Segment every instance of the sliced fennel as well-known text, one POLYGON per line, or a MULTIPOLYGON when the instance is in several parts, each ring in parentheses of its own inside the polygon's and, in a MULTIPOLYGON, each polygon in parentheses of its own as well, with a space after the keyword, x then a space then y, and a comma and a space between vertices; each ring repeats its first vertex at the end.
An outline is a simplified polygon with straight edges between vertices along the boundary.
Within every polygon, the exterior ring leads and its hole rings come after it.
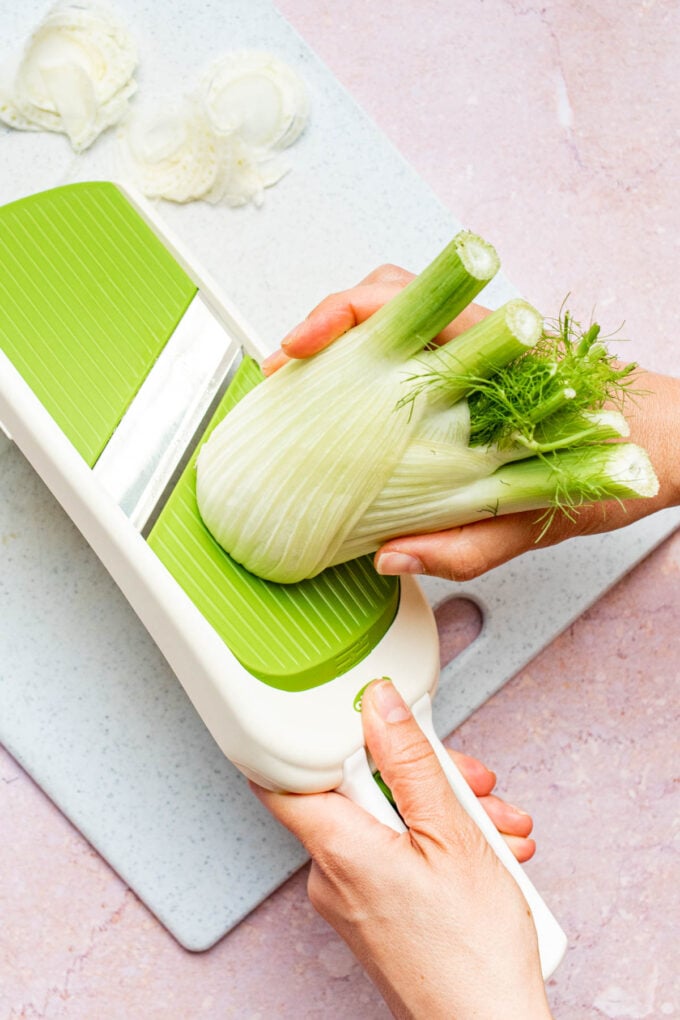
POLYGON ((129 32, 106 8, 94 3, 63 1, 49 10, 11 66, 3 68, 0 83, 0 121, 18 130, 45 130, 66 134, 75 152, 84 152, 105 129, 123 121, 118 133, 120 177, 130 180, 145 196, 183 203, 198 200, 235 206, 263 203, 265 190, 280 181, 291 169, 281 153, 301 135, 309 118, 309 100, 306 87, 294 69, 267 52, 249 51, 224 54, 204 73, 195 94, 172 102, 165 97, 128 113, 128 101, 136 90, 137 49, 129 32))
POLYGON ((221 197, 225 204, 234 207, 245 205, 251 202, 258 207, 263 204, 265 189, 273 186, 290 170, 289 166, 276 157, 258 158, 251 148, 236 135, 231 135, 228 141, 230 152, 224 175, 225 182, 221 197))
POLYGON ((95 5, 64 2, 52 8, 30 37, 10 79, 0 92, 0 120, 12 127, 22 130, 47 130, 66 134, 75 152, 86 150, 104 130, 118 122, 126 113, 129 98, 137 88, 133 77, 137 62, 137 51, 130 33, 108 10, 95 5))
POLYGON ((163 198, 180 203, 201 199, 214 203, 220 201, 224 194, 234 161, 233 151, 229 140, 215 133, 202 108, 196 101, 186 99, 176 104, 169 103, 161 107, 147 103, 135 109, 119 132, 121 167, 122 176, 133 178, 138 188, 148 197, 163 198))
POLYGON ((282 149, 291 145, 299 136, 306 125, 309 112, 309 101, 305 85, 293 69, 270 54, 254 51, 246 51, 227 55, 214 62, 202 78, 199 91, 213 125, 219 130, 238 134, 241 140, 255 152, 268 155, 273 149, 282 149))
POLYGON ((244 52, 225 55, 215 61, 203 77, 195 96, 186 98, 182 103, 168 106, 158 101, 155 109, 135 110, 121 128, 119 136, 123 172, 146 196, 188 203, 197 199, 234 206, 263 204, 265 190, 278 182, 291 169, 280 153, 295 141, 307 123, 309 107, 306 89, 294 70, 267 53, 244 52))
POLYGON ((494 249, 471 233, 461 232, 423 273, 371 318, 310 359, 290 362, 255 388, 225 418, 201 449, 197 464, 197 500, 203 520, 219 544, 252 573, 285 584, 314 576, 327 566, 373 551, 389 537, 443 529, 499 514, 548 508, 548 519, 555 508, 571 509, 596 500, 653 495, 659 486, 646 453, 634 444, 606 441, 627 435, 627 426, 620 412, 602 410, 604 402, 621 394, 630 370, 617 368, 592 329, 581 335, 567 318, 557 331, 546 331, 540 314, 523 300, 511 301, 441 348, 428 346, 445 325, 465 308, 499 268, 494 249))

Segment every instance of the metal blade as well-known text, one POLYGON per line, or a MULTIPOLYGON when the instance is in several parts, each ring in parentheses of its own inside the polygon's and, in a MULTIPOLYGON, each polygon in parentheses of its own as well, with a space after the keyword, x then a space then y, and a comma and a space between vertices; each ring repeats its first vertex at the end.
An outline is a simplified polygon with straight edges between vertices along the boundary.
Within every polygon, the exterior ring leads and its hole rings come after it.
POLYGON ((241 341, 236 330, 232 333, 227 325, 213 313, 201 295, 197 294, 150 371, 94 467, 93 474, 114 499, 140 532, 148 532, 228 385, 242 357, 241 341))

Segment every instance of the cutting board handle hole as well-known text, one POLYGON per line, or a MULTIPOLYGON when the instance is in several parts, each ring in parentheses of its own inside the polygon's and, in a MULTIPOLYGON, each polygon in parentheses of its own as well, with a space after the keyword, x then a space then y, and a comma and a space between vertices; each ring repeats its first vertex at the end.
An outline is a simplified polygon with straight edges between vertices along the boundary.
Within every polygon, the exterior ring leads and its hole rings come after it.
POLYGON ((477 603, 469 599, 457 596, 453 596, 441 602, 435 609, 434 613, 439 635, 440 647, 440 660, 442 669, 475 641, 481 631, 483 623, 483 615, 477 603))

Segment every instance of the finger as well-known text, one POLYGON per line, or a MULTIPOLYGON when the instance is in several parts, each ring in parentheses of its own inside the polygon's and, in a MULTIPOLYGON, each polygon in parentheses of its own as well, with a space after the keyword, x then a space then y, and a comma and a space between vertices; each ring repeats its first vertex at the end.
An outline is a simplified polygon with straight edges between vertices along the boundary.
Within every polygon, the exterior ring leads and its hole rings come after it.
MULTIPOLYGON (((365 321, 402 290, 414 275, 394 267, 390 267, 394 272, 386 274, 384 266, 378 275, 369 274, 365 281, 353 288, 330 295, 322 300, 303 321, 287 334, 280 346, 288 357, 304 358, 320 351, 350 330, 365 321)), ((445 343, 454 338, 489 314, 488 310, 478 305, 470 304, 436 338, 436 343, 445 343)))
MULTIPOLYGON (((458 336, 464 331, 477 323, 490 314, 489 310, 480 305, 472 303, 465 308, 453 322, 440 333, 434 342, 443 343, 458 336)), ((372 271, 360 282, 360 286, 370 284, 398 283, 402 288, 415 278, 415 274, 396 265, 387 264, 379 267, 372 271)))
POLYGON ((490 311, 484 307, 473 303, 469 305, 436 337, 434 342, 439 345, 445 344, 461 335, 466 330, 481 321, 489 315, 490 311))
POLYGON ((496 775, 477 759, 471 756, 453 750, 447 749, 450 756, 472 790, 479 797, 483 797, 491 793, 496 783, 496 775))
POLYGON ((536 844, 533 839, 504 835, 503 837, 515 857, 519 863, 525 863, 533 857, 536 851, 536 844))
POLYGON ((397 575, 405 573, 427 574, 457 581, 469 581, 535 546, 536 538, 531 522, 522 515, 508 515, 429 534, 409 536, 388 541, 377 551, 374 561, 377 572, 383 575, 397 575))
POLYGON ((529 814, 500 798, 493 795, 489 795, 478 798, 480 803, 499 831, 505 835, 525 838, 529 836, 533 828, 533 820, 529 814))
POLYGON ((521 863, 528 861, 534 855, 536 848, 535 841, 527 838, 533 828, 533 820, 529 814, 495 796, 490 795, 496 781, 495 773, 490 772, 478 759, 447 748, 454 763, 478 797, 481 805, 504 838, 517 860, 521 863))
POLYGON ((323 349, 349 330, 363 322, 403 289, 403 285, 395 280, 360 286, 328 296, 300 323, 283 339, 281 346, 285 353, 290 357, 302 358, 307 357, 323 349))
POLYGON ((377 283, 398 283, 402 288, 415 278, 415 274, 404 268, 393 264, 383 264, 370 272, 360 281, 359 286, 377 283))
POLYGON ((265 376, 271 375, 289 361, 290 359, 282 349, 278 349, 264 359, 261 364, 261 368, 265 376))
MULTIPOLYGON (((376 286, 370 286, 370 293, 353 295, 363 284, 351 291, 333 295, 318 306, 310 315, 284 338, 282 347, 266 357, 260 365, 266 377, 271 375, 291 359, 308 357, 329 345, 350 329, 364 321, 397 293, 401 286, 398 279, 391 280, 382 277, 376 279, 376 286)), ((434 339, 434 343, 442 345, 455 338, 489 314, 487 309, 473 304, 468 307, 434 339)), ((413 278, 405 271, 401 271, 405 277, 413 278)), ((365 281, 370 281, 372 273, 365 281)))
POLYGON ((395 687, 390 681, 380 680, 368 686, 362 698, 362 719, 366 744, 384 780, 391 791, 400 814, 411 833, 441 846, 456 840, 468 846, 474 845, 480 848, 484 838, 458 803, 431 746, 395 687))
POLYGON ((390 540, 377 551, 374 563, 379 574, 420 573, 461 581, 471 580, 525 552, 554 545, 568 538, 613 530, 630 523, 649 510, 642 500, 622 504, 609 502, 579 509, 569 516, 558 513, 545 531, 540 512, 530 511, 491 518, 444 531, 390 540))
POLYGON ((251 782, 250 787, 261 802, 289 831, 298 838, 312 857, 326 857, 342 847, 351 846, 355 848, 358 859, 362 843, 362 836, 368 826, 390 832, 369 816, 359 807, 342 795, 334 791, 316 794, 294 794, 267 790, 251 782))

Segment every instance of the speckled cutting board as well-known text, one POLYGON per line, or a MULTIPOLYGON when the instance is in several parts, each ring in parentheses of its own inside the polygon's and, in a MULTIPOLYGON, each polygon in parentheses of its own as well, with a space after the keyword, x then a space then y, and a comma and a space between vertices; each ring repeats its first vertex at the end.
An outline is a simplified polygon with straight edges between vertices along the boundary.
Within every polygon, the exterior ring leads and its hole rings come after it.
MULTIPOLYGON (((164 660, 103 568, 17 449, 0 437, 0 740, 180 942, 191 950, 207 949, 302 864, 305 855, 295 841, 272 820, 249 793, 245 781, 221 755, 164 660)), ((232 298, 269 347, 326 292, 347 286, 384 260, 422 268, 459 226, 267 1, 237 0, 217 5, 172 2, 137 5, 129 0, 116 4, 138 37, 143 58, 142 84, 145 92, 188 90, 210 58, 229 49, 254 47, 272 50, 299 68, 314 97, 311 128, 290 153, 292 172, 267 196, 264 208, 236 210, 162 205, 159 212, 232 298)), ((462 593, 480 604, 485 624, 478 640, 444 670, 435 708, 439 732, 449 733, 680 522, 679 514, 671 511, 614 534, 566 544, 555 550, 531 554, 463 587, 427 578, 424 585, 433 604, 462 593)), ((0 131, 0 203, 71 180, 111 177, 114 155, 113 138, 104 138, 85 156, 74 158, 63 138, 0 131)), ((23 39, 42 16, 44 4, 31 1, 4 10, 4 39, 23 39)), ((495 305, 513 292, 502 278, 485 295, 495 305)))

